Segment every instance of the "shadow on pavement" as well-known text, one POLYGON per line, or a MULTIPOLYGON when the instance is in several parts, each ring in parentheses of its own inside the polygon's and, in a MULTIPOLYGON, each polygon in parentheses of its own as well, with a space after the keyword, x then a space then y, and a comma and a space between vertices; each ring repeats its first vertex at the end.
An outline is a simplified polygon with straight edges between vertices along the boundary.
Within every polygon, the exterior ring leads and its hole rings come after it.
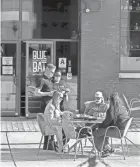
MULTIPOLYGON (((12 148, 12 153, 14 157, 15 160, 18 161, 38 161, 38 160, 40 161, 51 160, 74 159, 74 152, 70 153, 70 154, 69 156, 66 152, 63 157, 64 158, 60 157, 60 155, 53 151, 48 151, 40 150, 40 153, 38 157, 37 155, 38 149, 36 148, 12 148)), ((11 161, 11 158, 10 153, 8 149, 9 148, 3 149, 1 149, 1 160, 4 161, 11 161)), ((77 155, 77 159, 79 158, 81 158, 79 159, 84 158, 84 159, 88 157, 88 153, 87 155, 82 155, 78 153, 77 155)))

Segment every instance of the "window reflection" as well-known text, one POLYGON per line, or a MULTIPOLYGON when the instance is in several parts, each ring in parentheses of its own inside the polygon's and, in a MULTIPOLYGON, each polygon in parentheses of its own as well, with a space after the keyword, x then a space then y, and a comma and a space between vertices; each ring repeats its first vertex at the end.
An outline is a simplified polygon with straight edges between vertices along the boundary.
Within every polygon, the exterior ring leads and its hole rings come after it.
POLYGON ((1 15, 1 20, 2 36, 1 38, 5 40, 14 40, 18 38, 18 33, 19 29, 18 29, 19 13, 19 0, 2 0, 1 3, 1 10, 2 8, 1 15))
POLYGON ((1 75, 12 75, 14 74, 15 76, 16 72, 16 44, 5 43, 7 44, 2 43, 1 46, 1 50, 0 48, 1 54, 1 75))
POLYGON ((22 22, 22 37, 25 38, 45 38, 64 39, 70 39, 73 37, 73 33, 74 31, 77 35, 78 17, 78 1, 76 0, 53 0, 49 1, 43 0, 37 1, 39 0, 24 0, 22 3, 22 16, 24 11, 28 12, 29 17, 29 21, 28 19, 24 19, 22 22))

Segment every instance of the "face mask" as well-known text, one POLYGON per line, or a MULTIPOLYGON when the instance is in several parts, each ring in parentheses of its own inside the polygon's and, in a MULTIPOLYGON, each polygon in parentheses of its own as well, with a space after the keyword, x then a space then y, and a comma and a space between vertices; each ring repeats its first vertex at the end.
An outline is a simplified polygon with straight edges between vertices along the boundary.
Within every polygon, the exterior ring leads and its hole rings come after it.
POLYGON ((55 82, 59 82, 61 78, 62 77, 54 77, 55 82))
POLYGON ((95 97, 96 101, 95 99, 96 104, 100 104, 102 102, 102 98, 98 98, 96 99, 95 97))

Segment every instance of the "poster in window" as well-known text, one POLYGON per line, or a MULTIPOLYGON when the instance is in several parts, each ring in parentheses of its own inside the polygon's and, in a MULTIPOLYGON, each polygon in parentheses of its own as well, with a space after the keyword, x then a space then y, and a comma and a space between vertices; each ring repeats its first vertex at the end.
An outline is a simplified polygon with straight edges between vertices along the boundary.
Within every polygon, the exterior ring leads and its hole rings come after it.
POLYGON ((13 73, 13 66, 2 66, 2 75, 12 75, 13 73))
POLYGON ((13 65, 13 57, 2 57, 2 65, 13 65))
POLYGON ((47 47, 46 45, 46 48, 38 48, 40 47, 35 48, 35 46, 30 46, 29 51, 30 52, 29 55, 29 75, 33 76, 34 75, 42 75, 45 70, 46 64, 49 63, 50 63, 51 59, 51 47, 49 46, 47 47))

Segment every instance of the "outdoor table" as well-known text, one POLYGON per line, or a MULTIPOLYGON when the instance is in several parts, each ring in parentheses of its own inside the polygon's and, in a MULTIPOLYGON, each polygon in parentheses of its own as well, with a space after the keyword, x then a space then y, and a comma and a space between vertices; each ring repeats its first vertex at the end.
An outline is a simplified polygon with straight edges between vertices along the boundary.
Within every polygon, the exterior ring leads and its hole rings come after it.
POLYGON ((91 124, 95 124, 102 123, 104 119, 105 118, 98 118, 94 120, 83 119, 75 118, 70 120, 75 124, 76 123, 85 124, 90 123, 91 124))
MULTIPOLYGON (((72 118, 71 120, 73 123, 74 124, 80 124, 82 128, 83 126, 84 128, 85 124, 94 124, 91 126, 102 123, 104 120, 104 118, 102 118, 92 119, 94 120, 90 119, 90 120, 86 119, 82 118, 84 119, 80 119, 80 117, 76 118, 72 118)), ((74 143, 69 149, 69 151, 73 148, 75 147, 76 143, 74 143)))

